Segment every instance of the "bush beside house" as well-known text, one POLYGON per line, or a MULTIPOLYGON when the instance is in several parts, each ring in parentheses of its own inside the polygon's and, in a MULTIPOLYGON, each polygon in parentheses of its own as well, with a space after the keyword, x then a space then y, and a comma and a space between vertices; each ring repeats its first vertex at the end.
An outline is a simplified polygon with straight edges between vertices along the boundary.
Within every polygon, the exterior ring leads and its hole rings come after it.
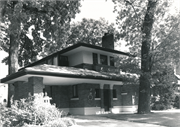
POLYGON ((75 123, 73 119, 69 117, 62 117, 63 113, 62 111, 61 111, 53 105, 49 104, 44 104, 43 100, 43 96, 39 95, 35 95, 37 96, 31 96, 25 99, 22 99, 18 101, 14 101, 14 102, 11 107, 12 108, 7 108, 2 105, 0 107, 0 112, 1 110, 0 117, 0 127, 12 127, 10 126, 17 127, 37 127, 41 126, 46 127, 66 127, 74 125, 75 123))

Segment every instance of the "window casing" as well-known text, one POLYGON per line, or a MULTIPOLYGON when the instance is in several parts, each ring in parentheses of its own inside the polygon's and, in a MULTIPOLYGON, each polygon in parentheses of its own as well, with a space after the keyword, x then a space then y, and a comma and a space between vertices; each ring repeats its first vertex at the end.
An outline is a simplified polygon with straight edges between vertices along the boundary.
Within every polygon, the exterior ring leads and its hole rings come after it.
POLYGON ((108 60, 106 55, 100 55, 100 64, 104 65, 108 65, 108 60))

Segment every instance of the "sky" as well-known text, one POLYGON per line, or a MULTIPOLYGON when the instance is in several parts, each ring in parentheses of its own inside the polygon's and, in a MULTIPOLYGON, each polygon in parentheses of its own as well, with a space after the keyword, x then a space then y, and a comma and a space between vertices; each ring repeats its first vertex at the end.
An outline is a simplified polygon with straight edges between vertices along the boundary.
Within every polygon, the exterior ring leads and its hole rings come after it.
MULTIPOLYGON (((97 19, 97 20, 101 17, 105 18, 109 23, 113 23, 115 24, 116 15, 117 14, 113 13, 114 5, 112 1, 113 0, 82 0, 82 7, 80 8, 81 12, 75 16, 77 17, 72 21, 81 21, 83 17, 84 18, 90 18, 97 19)), ((2 59, 7 56, 7 53, 0 51, 0 79, 4 77, 8 74, 8 66, 3 63, 1 63, 2 59)), ((174 6, 176 6, 177 9, 180 9, 180 1, 178 0, 174 0, 174 6)), ((123 46, 122 44, 121 46, 125 48, 124 44, 123 46)), ((172 10, 174 10, 174 7, 173 8, 172 10)))

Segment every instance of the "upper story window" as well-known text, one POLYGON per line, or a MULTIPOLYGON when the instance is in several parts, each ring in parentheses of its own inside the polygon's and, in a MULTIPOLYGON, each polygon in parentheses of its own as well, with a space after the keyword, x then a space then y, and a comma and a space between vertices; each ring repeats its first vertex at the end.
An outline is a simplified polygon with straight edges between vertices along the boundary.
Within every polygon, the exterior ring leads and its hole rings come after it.
POLYGON ((60 55, 59 58, 58 62, 59 64, 57 65, 62 66, 68 66, 69 62, 68 63, 68 58, 69 57, 60 55))
POLYGON ((98 64, 98 54, 94 53, 93 54, 93 64, 98 64))
POLYGON ((110 66, 114 66, 114 57, 110 56, 110 66))
POLYGON ((100 64, 104 65, 108 65, 108 63, 107 56, 105 55, 100 55, 100 64))

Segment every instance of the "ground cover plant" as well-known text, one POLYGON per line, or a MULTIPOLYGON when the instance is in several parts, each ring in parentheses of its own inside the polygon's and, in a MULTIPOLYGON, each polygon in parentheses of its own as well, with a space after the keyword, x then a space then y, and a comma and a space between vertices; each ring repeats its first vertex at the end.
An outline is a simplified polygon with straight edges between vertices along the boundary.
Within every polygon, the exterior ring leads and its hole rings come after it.
POLYGON ((1 110, 0 117, 0 127, 40 127, 38 126, 47 127, 66 127, 74 125, 75 123, 73 119, 69 117, 62 117, 62 113, 64 113, 61 111, 53 105, 49 104, 45 104, 43 101, 43 96, 41 95, 38 95, 34 96, 29 96, 28 98, 22 99, 18 101, 14 101, 10 109, 2 105, 0 107, 0 112, 1 110))

